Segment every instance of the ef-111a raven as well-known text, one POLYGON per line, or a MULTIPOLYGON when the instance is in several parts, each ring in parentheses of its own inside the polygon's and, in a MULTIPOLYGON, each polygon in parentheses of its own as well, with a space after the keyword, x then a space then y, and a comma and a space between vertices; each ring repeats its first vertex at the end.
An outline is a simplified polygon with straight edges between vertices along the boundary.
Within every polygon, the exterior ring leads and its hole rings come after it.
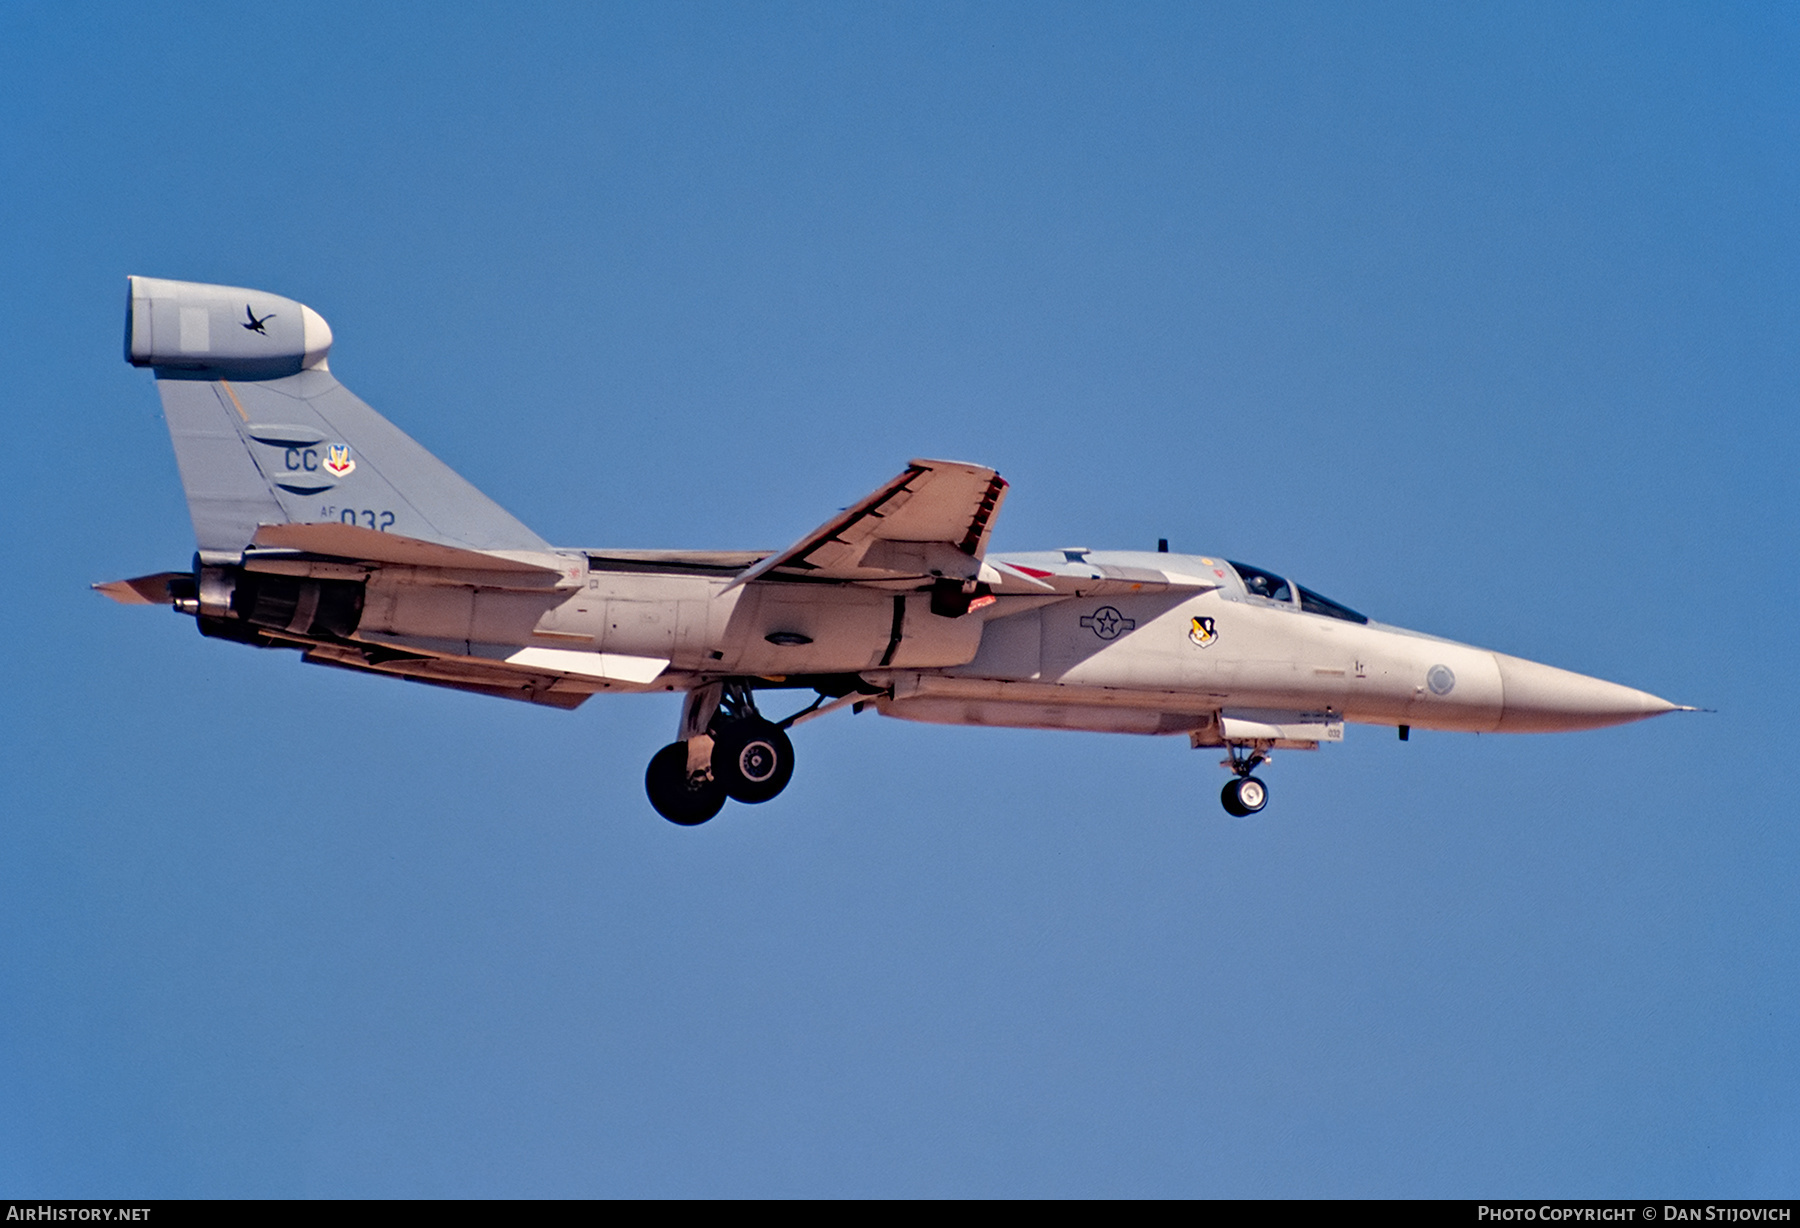
POLYGON ((332 333, 318 313, 292 300, 239 288, 130 277, 125 357, 154 372, 198 541, 192 568, 96 586, 121 602, 170 604, 212 638, 298 651, 306 662, 569 709, 600 693, 681 692, 677 737, 651 759, 645 781, 653 807, 670 821, 693 826, 715 816, 728 798, 758 804, 779 795, 794 770, 789 728, 845 705, 925 722, 1179 736, 1225 753, 1224 809, 1240 817, 1263 809, 1268 789, 1254 773, 1274 752, 1341 741, 1345 724, 1478 732, 1549 732, 1611 726, 1679 708, 1640 690, 1380 623, 1268 569, 1205 555, 1072 549, 998 555, 987 550, 1008 486, 990 467, 922 459, 779 552, 554 548, 343 387, 327 367, 332 333), (815 696, 783 720, 765 717, 757 700, 775 689, 815 696))

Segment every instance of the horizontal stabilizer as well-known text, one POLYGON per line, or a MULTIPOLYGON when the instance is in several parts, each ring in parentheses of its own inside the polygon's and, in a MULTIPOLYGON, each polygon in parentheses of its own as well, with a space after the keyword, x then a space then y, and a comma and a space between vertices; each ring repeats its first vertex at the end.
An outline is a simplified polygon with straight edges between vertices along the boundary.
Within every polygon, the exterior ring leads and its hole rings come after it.
POLYGON ((540 562, 517 556, 526 552, 492 553, 470 550, 337 522, 265 525, 256 530, 253 545, 264 548, 283 548, 348 560, 397 565, 483 571, 512 571, 558 575, 563 570, 547 555, 540 562))
POLYGON ((493 669, 483 671, 459 662, 448 662, 429 658, 371 659, 352 650, 333 646, 315 646, 302 656, 307 663, 403 679, 433 686, 569 710, 579 706, 591 695, 587 690, 568 690, 556 677, 493 669))
POLYGON ((855 582, 877 582, 945 577, 968 581, 977 576, 1007 484, 993 469, 959 462, 914 459, 906 470, 787 549, 745 570, 733 581, 734 586, 771 574, 855 582))
POLYGON ((97 591, 122 604, 170 605, 174 599, 169 584, 178 581, 192 582, 192 575, 186 572, 165 572, 147 576, 92 585, 97 591))
MULTIPOLYGON (((640 685, 653 681, 669 667, 669 659, 579 650, 487 643, 419 636, 363 632, 358 639, 382 646, 376 655, 388 659, 403 657, 434 658, 444 667, 479 670, 485 674, 519 678, 529 673, 568 676, 575 680, 593 679, 640 685)), ((357 651, 366 656, 369 650, 361 647, 357 651)))

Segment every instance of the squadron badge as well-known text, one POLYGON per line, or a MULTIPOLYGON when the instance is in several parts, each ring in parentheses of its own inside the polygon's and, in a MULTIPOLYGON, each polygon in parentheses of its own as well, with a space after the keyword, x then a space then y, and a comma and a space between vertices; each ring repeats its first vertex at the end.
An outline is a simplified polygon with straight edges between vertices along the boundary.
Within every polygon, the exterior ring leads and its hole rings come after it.
POLYGON ((1197 616, 1192 618, 1188 638, 1195 644, 1203 648, 1208 647, 1215 643, 1218 637, 1215 627, 1214 618, 1197 616))
POLYGON ((350 457, 350 450, 347 444, 331 444, 328 448, 327 455, 323 463, 326 470, 336 477, 345 477, 355 469, 357 463, 350 457))

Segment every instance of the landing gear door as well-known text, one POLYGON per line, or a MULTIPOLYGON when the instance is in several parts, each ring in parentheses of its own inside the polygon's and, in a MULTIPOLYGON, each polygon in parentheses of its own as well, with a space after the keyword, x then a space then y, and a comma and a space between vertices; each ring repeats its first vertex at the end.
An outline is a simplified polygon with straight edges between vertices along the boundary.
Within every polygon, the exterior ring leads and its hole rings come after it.
POLYGON ((1227 743, 1267 743, 1283 749, 1314 748, 1325 742, 1341 742, 1343 738, 1343 717, 1333 710, 1305 711, 1250 709, 1226 709, 1220 715, 1220 733, 1227 743))

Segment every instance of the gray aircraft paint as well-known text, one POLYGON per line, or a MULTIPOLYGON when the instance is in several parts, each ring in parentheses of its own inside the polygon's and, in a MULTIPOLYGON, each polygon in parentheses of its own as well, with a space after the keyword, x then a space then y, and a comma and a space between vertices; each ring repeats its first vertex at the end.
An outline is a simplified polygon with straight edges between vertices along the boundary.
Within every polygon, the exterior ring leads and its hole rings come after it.
POLYGON ((292 300, 234 287, 131 278, 125 356, 154 370, 201 551, 194 577, 170 573, 102 586, 120 601, 168 600, 198 617, 206 634, 301 650, 305 660, 565 708, 611 691, 692 691, 683 720, 716 712, 724 684, 776 685, 789 678, 832 677, 890 717, 943 723, 1186 735, 1195 746, 1309 748, 1341 739, 1344 722, 1478 732, 1582 729, 1674 711, 1677 706, 1640 691, 1390 626, 1322 614, 1249 591, 1232 565, 1212 556, 1074 549, 987 557, 985 548, 1007 484, 982 465, 921 460, 784 551, 723 553, 556 550, 342 386, 329 371, 330 329, 316 312, 292 300))

